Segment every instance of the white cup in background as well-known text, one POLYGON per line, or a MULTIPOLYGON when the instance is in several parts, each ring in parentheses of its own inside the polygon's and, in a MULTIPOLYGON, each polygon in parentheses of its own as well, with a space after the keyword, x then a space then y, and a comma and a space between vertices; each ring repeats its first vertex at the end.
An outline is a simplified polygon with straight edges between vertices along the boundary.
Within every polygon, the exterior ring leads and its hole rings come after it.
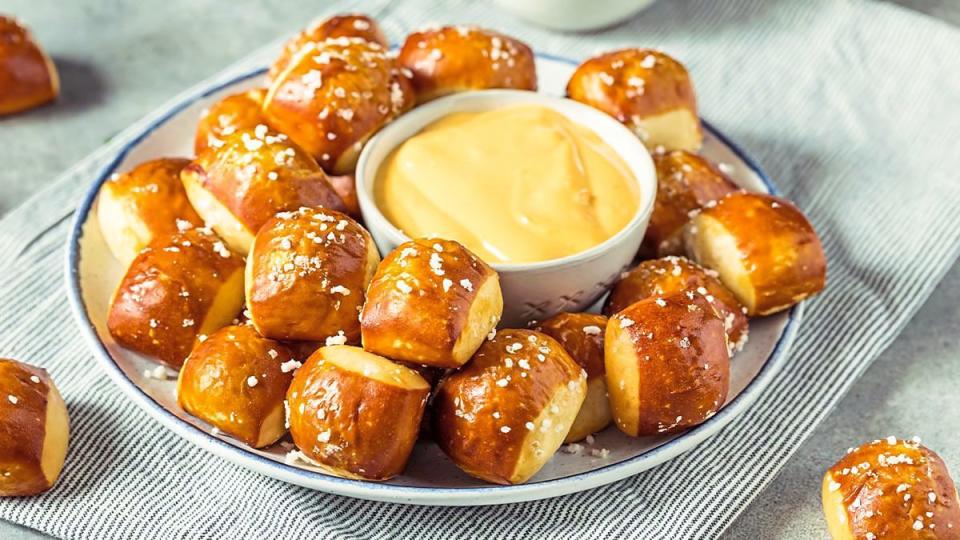
POLYGON ((579 31, 599 29, 614 25, 629 18, 654 2, 656 0, 493 0, 497 5, 515 15, 532 23, 552 29, 566 31, 579 31))

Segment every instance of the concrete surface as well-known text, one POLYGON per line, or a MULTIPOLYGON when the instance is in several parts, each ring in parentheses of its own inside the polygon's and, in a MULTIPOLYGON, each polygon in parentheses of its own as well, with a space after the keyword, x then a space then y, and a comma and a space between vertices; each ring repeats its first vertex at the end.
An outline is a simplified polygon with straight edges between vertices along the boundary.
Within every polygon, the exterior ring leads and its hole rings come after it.
MULTIPOLYGON (((215 72, 259 46, 306 23, 327 3, 322 0, 301 1, 283 10, 270 0, 248 0, 226 3, 213 0, 68 0, 4 0, 0 11, 25 19, 59 66, 65 92, 58 105, 0 121, 0 216, 131 122, 150 111, 177 92, 215 72)), ((960 384, 960 347, 955 338, 960 322, 960 267, 955 267, 919 314, 890 349, 869 370, 773 482, 730 528, 725 538, 825 538, 818 497, 821 472, 842 455, 847 447, 878 437, 919 435, 960 474, 960 451, 955 434, 960 431, 960 416, 943 413, 960 409, 960 396, 955 390, 960 384)), ((960 25, 960 3, 955 0, 895 0, 900 4, 960 25)), ((35 532, 0 521, 0 538, 11 540, 47 538, 35 532)))

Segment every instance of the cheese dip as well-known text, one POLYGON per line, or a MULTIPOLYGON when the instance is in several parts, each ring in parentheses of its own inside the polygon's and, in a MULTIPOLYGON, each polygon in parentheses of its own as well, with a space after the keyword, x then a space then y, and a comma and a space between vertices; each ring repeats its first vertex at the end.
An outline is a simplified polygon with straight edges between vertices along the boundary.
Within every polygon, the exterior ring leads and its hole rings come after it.
POLYGON ((640 204, 638 184, 623 160, 598 135, 552 109, 536 105, 521 105, 481 112, 454 113, 434 122, 393 150, 377 171, 374 200, 387 219, 411 238, 437 236, 459 241, 489 263, 517 263, 545 261, 578 253, 601 243, 623 229, 634 216, 640 204))

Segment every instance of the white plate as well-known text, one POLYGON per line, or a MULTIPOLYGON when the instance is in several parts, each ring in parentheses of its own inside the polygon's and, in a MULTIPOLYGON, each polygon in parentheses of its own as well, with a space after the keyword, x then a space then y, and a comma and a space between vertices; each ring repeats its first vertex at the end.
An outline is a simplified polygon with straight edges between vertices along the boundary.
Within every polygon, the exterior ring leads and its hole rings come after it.
MULTIPOLYGON (((480 482, 459 471, 431 441, 420 441, 404 474, 388 482, 379 483, 340 479, 305 466, 285 464, 285 449, 279 446, 257 451, 222 434, 212 434, 212 427, 184 413, 175 402, 175 380, 159 381, 144 376, 144 371, 155 364, 117 345, 105 327, 110 296, 125 269, 109 254, 91 209, 101 184, 116 171, 125 171, 146 160, 162 156, 191 156, 194 130, 201 111, 224 96, 262 84, 264 69, 258 69, 223 85, 208 88, 174 106, 125 146, 94 180, 77 212, 68 242, 67 289, 73 311, 101 366, 116 384, 149 415, 186 440, 250 470, 306 487, 359 498, 403 503, 443 505, 486 505, 547 498, 595 487, 631 476, 681 454, 714 434, 747 409, 766 388, 787 359, 787 351, 800 323, 802 307, 769 317, 751 320, 749 344, 732 362, 730 395, 723 409, 704 424, 677 435, 631 439, 612 427, 596 436, 596 442, 580 456, 560 452, 532 479, 524 485, 498 486, 480 482), (608 449, 606 458, 590 456, 590 448, 608 449)), ((732 178, 745 189, 776 192, 773 185, 760 168, 705 121, 706 137, 703 154, 712 160, 730 165, 732 178)), ((560 58, 538 54, 537 66, 541 91, 560 96, 576 63, 560 58)))

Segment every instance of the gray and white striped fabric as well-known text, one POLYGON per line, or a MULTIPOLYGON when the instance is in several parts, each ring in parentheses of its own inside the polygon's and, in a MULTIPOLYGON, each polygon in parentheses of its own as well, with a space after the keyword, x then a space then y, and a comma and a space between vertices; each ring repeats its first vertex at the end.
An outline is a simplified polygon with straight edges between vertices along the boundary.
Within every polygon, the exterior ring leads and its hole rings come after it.
MULTIPOLYGON (((659 46, 681 58, 692 69, 704 116, 745 147, 810 217, 822 236, 830 261, 829 290, 811 302, 789 365, 748 413, 700 447, 651 471, 599 489, 551 500, 496 507, 454 508, 411 507, 361 501, 309 491, 266 478, 215 458, 170 434, 124 398, 96 366, 68 311, 63 285, 64 242, 72 210, 106 157, 129 138, 128 130, 0 222, 0 356, 11 356, 46 366, 60 384, 72 417, 72 450, 58 488, 41 497, 0 501, 0 517, 64 538, 444 538, 709 538, 717 536, 770 480, 864 369, 893 339, 957 258, 960 242, 960 71, 957 67, 960 33, 944 25, 879 3, 831 0, 796 2, 662 1, 629 25, 588 36, 555 35, 498 16, 486 2, 382 1, 333 5, 329 10, 362 9, 381 19, 394 40, 416 26, 435 21, 484 24, 516 34, 545 52, 577 58, 620 45, 659 46)), ((219 76, 225 78, 269 58, 276 50, 271 46, 219 76)))

